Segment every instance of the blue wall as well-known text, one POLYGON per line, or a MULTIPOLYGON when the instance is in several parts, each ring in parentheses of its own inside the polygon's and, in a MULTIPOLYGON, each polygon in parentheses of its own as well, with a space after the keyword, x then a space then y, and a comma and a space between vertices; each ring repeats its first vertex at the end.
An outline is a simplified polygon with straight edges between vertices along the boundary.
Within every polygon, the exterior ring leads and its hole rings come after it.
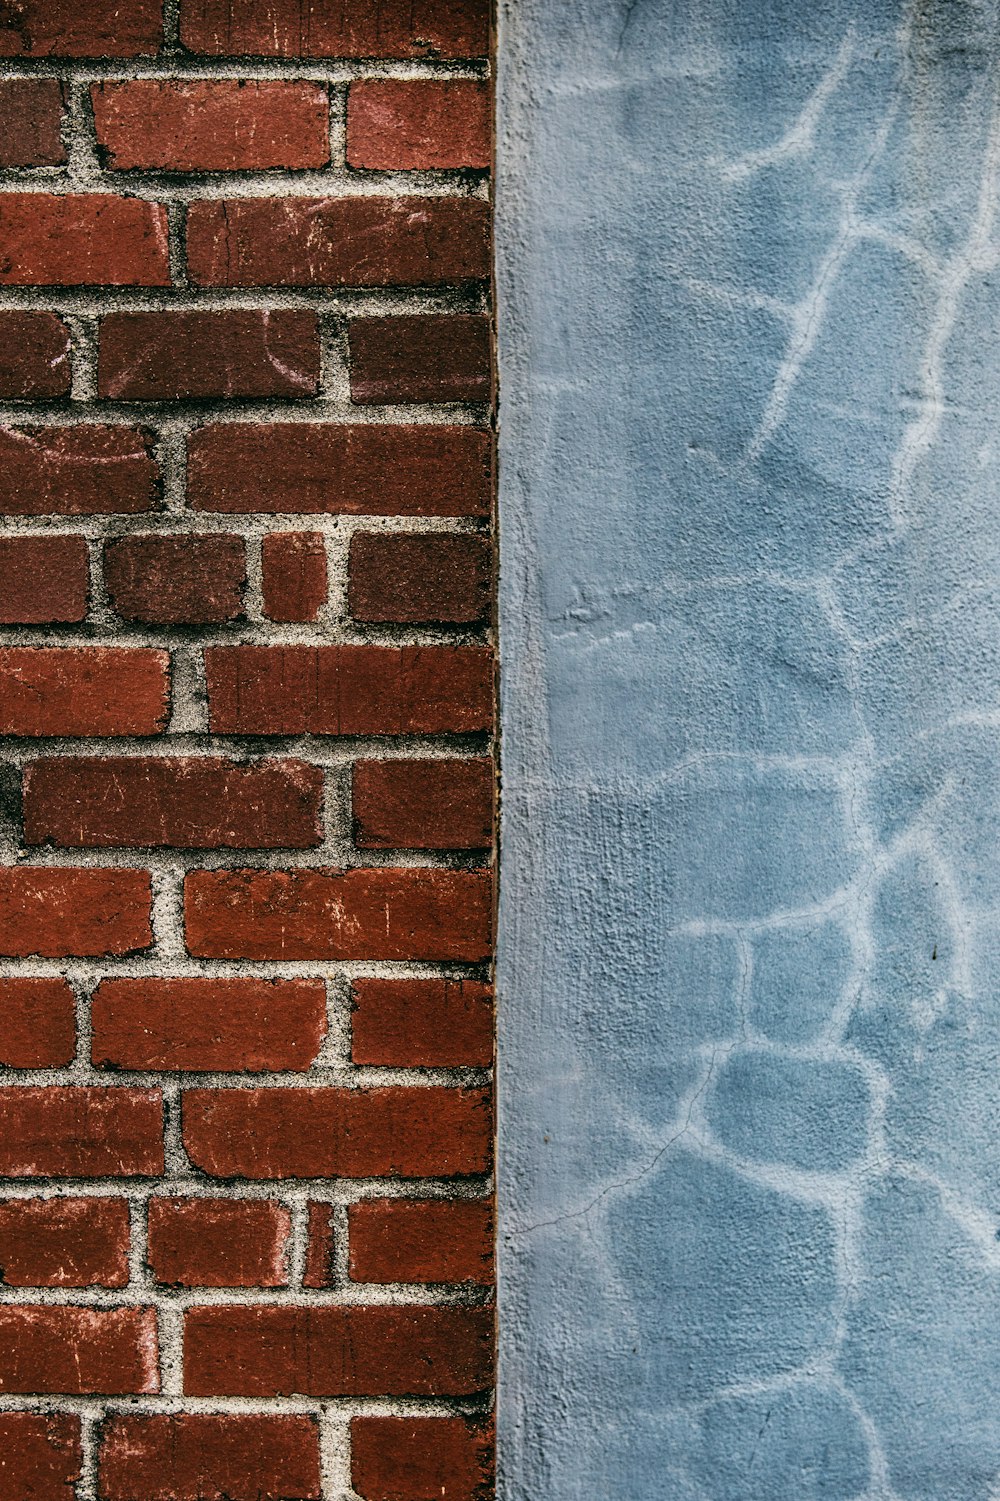
POLYGON ((502 603, 504 775, 501 983, 502 1452, 506 1501, 997 1501, 1000 1491, 1000 18, 987 0, 507 0, 501 26, 502 603))

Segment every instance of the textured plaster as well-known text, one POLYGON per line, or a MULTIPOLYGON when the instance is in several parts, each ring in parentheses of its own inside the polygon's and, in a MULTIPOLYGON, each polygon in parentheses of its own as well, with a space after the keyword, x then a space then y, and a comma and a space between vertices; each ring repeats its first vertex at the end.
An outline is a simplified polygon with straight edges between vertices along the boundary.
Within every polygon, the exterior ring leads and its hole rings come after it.
POLYGON ((506 1501, 998 1501, 1000 1483, 1000 879, 997 873, 1000 700, 1000 9, 994 0, 505 0, 500 26, 499 267, 502 415, 503 844, 500 976, 502 1267, 501 1453, 506 1501))

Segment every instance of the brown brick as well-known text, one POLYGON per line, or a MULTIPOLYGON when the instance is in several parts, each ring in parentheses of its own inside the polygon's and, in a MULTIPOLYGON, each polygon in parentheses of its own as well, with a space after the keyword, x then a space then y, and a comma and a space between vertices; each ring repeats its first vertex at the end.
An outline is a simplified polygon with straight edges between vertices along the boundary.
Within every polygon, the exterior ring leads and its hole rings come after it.
POLYGON ((181 42, 191 51, 215 54, 303 57, 442 58, 474 58, 488 55, 490 34, 490 0, 382 0, 375 6, 368 0, 324 0, 304 6, 300 0, 242 0, 238 7, 229 0, 183 0, 181 12, 181 42))
POLYGON ((74 1416, 23 1412, 2 1412, 0 1416, 0 1501, 68 1501, 82 1472, 82 1454, 79 1418, 74 1416))
POLYGON ((481 621, 490 613, 491 549, 489 538, 471 534, 355 533, 351 539, 349 570, 349 609, 354 618, 368 622, 421 623, 425 622, 468 623, 481 621))
POLYGON ((57 757, 27 764, 23 778, 24 841, 28 845, 49 844, 64 848, 126 847, 223 848, 309 848, 323 839, 322 807, 324 779, 321 769, 298 760, 259 761, 246 765, 215 757, 104 757, 57 757))
POLYGON ((12 647, 0 649, 0 733, 30 737, 47 736, 124 736, 157 734, 164 729, 169 713, 169 653, 140 648, 91 647, 81 648, 12 647))
POLYGON ((0 1306, 0 1392, 44 1394, 50 1393, 120 1395, 159 1391, 156 1311, 150 1308, 95 1309, 66 1306, 0 1306))
POLYGON ((489 985, 467 980, 358 979, 352 983, 352 1061, 360 1065, 422 1067, 490 1066, 493 1054, 493 994, 489 985))
POLYGON ((463 1418, 356 1417, 351 1419, 351 1488, 365 1501, 483 1501, 492 1494, 494 1441, 491 1426, 463 1418))
POLYGON ((326 601, 328 588, 327 557, 323 536, 319 533, 298 533, 272 533, 265 535, 262 541, 262 577, 264 614, 269 619, 280 622, 313 622, 326 601))
POLYGON ((71 427, 0 428, 0 515, 41 515, 132 514, 151 510, 157 498, 158 467, 152 455, 153 434, 135 429, 82 424, 71 427))
POLYGON ((63 1067, 74 1059, 76 1048, 75 998, 67 981, 57 978, 11 978, 0 979, 0 1065, 17 1068, 63 1067))
POLYGON ((70 1176, 88 1177, 155 1175, 163 1172, 163 1109, 160 1091, 120 1088, 47 1086, 0 1088, 0 1175, 17 1178, 70 1176))
POLYGON ((129 1281, 128 1254, 130 1237, 129 1206, 124 1198, 79 1198, 15 1199, 0 1201, 0 1264, 4 1284, 23 1287, 82 1287, 87 1286, 124 1287, 129 1281))
MULTIPOLYGON (((485 280, 490 275, 489 204, 469 198, 398 198, 363 196, 328 198, 283 197, 197 201, 189 209, 187 237, 189 274, 201 286, 306 286, 337 287, 437 286, 485 280)), ((4 244, 0 217, 0 251, 4 244)))
POLYGON ((482 516, 490 511, 492 478, 492 435, 469 427, 438 426, 281 424, 277 425, 219 424, 196 431, 190 439, 188 469, 189 504, 196 510, 228 513, 482 516))
POLYGON ((452 1307, 219 1307, 190 1308, 185 1317, 184 1390, 193 1396, 236 1395, 264 1397, 301 1393, 309 1396, 360 1395, 465 1396, 484 1391, 491 1382, 493 1330, 490 1310, 452 1307))
POLYGON ((399 1086, 367 1090, 340 1088, 195 1089, 185 1092, 183 1107, 183 1144, 194 1166, 213 1176, 261 1179, 393 1176, 411 1178, 479 1174, 489 1171, 492 1155, 491 1099, 487 1090, 399 1086))
POLYGON ((326 1032, 326 999, 323 981, 308 979, 210 978, 150 978, 104 979, 92 999, 93 1063, 135 1070, 306 1070, 315 1060, 326 1032))
POLYGON ((89 575, 87 542, 81 536, 44 536, 0 537, 0 624, 33 624, 81 621, 86 616, 89 575))
POLYGON ((325 86, 297 81, 214 80, 134 80, 94 84, 91 90, 98 145, 107 152, 107 166, 121 171, 138 168, 188 172, 322 167, 329 161, 329 103, 325 86))
POLYGON ((487 758, 455 760, 362 760, 355 763, 353 775, 354 842, 359 848, 488 849, 493 841, 494 766, 487 758))
MULTIPOLYGON (((66 155, 61 136, 64 102, 63 88, 57 79, 5 79, 0 82, 0 167, 31 167, 57 165, 66 161, 66 155)), ((4 37, 0 19, 0 47, 4 37)))
POLYGON ((354 1281, 376 1283, 472 1283, 491 1286, 493 1279, 493 1216, 490 1201, 467 1201, 383 1199, 362 1201, 348 1206, 350 1275, 354 1281))
POLYGON ((0 955, 7 957, 80 957, 128 954, 151 945, 151 880, 147 871, 127 869, 97 869, 37 868, 21 867, 0 869, 0 955))
POLYGON ((312 396, 318 391, 320 368, 319 320, 312 311, 236 311, 218 312, 151 312, 108 314, 100 322, 98 394, 111 399, 145 400, 228 397, 254 398, 312 396))
POLYGON ((52 399, 68 395, 71 387, 71 337, 67 325, 55 313, 6 311, 0 313, 0 396, 15 399, 52 399))
POLYGON ((109 286, 170 286, 167 213, 164 206, 143 200, 102 194, 53 194, 12 192, 0 195, 0 285, 109 286))
POLYGON ((366 79, 350 84, 347 113, 347 160, 350 167, 383 170, 489 168, 491 161, 490 87, 486 81, 462 79, 430 80, 366 79))
POLYGON ((237 647, 210 647, 205 653, 211 730, 217 734, 272 734, 387 735, 469 733, 489 730, 493 715, 492 655, 488 648, 339 646, 329 647, 237 647))
POLYGON ((99 1491, 102 1501, 191 1501, 273 1501, 294 1497, 298 1501, 318 1501, 321 1491, 318 1424, 312 1416, 269 1416, 257 1413, 248 1415, 114 1415, 103 1427, 99 1460, 99 1491))
POLYGON ((364 404, 488 401, 491 395, 490 321, 478 315, 437 315, 431 314, 357 318, 351 320, 349 333, 351 397, 354 402, 364 404))
POLYGON ((131 535, 112 540, 104 548, 104 580, 113 609, 124 619, 149 624, 211 624, 240 618, 243 613, 243 592, 246 576, 244 539, 228 534, 183 535, 131 535))
POLYGON ((326 1202, 311 1202, 308 1207, 308 1233, 306 1267, 302 1284, 308 1288, 324 1288, 334 1284, 333 1256, 335 1247, 333 1223, 333 1205, 326 1202))
POLYGON ((291 1232, 291 1213, 284 1207, 266 1200, 213 1199, 205 1198, 173 1199, 154 1197, 149 1202, 149 1263, 157 1281, 165 1285, 213 1287, 279 1287, 287 1284, 286 1248, 291 1232))
POLYGON ((18 0, 0 10, 0 57, 126 57, 156 54, 162 41, 162 0, 18 0))
POLYGON ((384 960, 478 962, 490 956, 492 927, 492 884, 488 873, 415 868, 382 868, 371 870, 219 870, 190 872, 185 881, 185 918, 188 949, 194 956, 262 960, 384 960))

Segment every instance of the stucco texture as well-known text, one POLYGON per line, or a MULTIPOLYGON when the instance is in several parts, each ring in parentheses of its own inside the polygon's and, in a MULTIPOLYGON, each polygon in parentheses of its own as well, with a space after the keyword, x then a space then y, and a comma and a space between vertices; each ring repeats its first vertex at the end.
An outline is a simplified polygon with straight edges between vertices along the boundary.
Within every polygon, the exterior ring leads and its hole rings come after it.
POLYGON ((507 0, 500 22, 499 268, 502 404, 503 817, 500 988, 502 1260, 501 1456, 505 1501, 995 1501, 1000 1489, 1000 15, 987 0, 741 0, 507 0))

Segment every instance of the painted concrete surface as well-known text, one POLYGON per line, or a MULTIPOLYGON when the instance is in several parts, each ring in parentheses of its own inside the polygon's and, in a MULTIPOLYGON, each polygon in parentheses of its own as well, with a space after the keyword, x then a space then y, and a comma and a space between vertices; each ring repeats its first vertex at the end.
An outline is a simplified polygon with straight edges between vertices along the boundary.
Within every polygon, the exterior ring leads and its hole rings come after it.
POLYGON ((993 0, 508 0, 501 22, 502 591, 504 779, 501 981, 502 1457, 506 1501, 998 1501, 1000 1482, 1000 14, 993 0))

